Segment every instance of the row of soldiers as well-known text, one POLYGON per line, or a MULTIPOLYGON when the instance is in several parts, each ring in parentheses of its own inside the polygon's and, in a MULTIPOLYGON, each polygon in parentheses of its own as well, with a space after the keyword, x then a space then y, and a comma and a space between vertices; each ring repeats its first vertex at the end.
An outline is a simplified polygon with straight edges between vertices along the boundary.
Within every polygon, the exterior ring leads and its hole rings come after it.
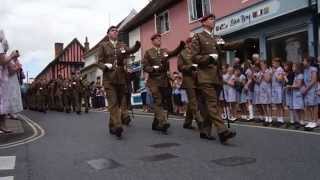
POLYGON ((46 113, 47 110, 54 110, 60 112, 64 112, 69 113, 72 111, 80 114, 82 110, 82 102, 84 102, 85 112, 88 113, 89 109, 89 104, 90 94, 92 90, 94 83, 90 83, 87 79, 86 75, 82 77, 79 72, 71 72, 72 75, 70 79, 65 79, 60 75, 58 75, 58 78, 50 81, 48 81, 45 79, 38 79, 33 82, 29 88, 27 92, 26 101, 26 105, 28 109, 46 113))
MULTIPOLYGON (((213 31, 215 16, 211 14, 202 18, 200 22, 202 22, 203 32, 195 34, 191 41, 187 42, 187 46, 182 40, 177 48, 171 51, 165 48, 161 47, 161 34, 156 34, 151 37, 152 48, 145 50, 144 57, 142 63, 144 72, 148 73, 147 86, 150 90, 154 100, 154 110, 155 108, 154 120, 152 124, 152 130, 163 132, 165 135, 170 125, 168 118, 168 105, 171 99, 170 94, 169 59, 179 55, 179 69, 183 74, 185 79, 189 79, 189 86, 185 83, 188 94, 188 99, 191 99, 188 115, 184 127, 191 128, 191 123, 195 118, 198 122, 200 138, 208 140, 216 139, 211 134, 213 124, 216 128, 217 133, 222 144, 226 143, 230 139, 236 136, 236 133, 231 131, 225 126, 224 122, 218 114, 218 100, 217 95, 222 88, 221 59, 219 56, 223 50, 229 50, 238 48, 241 43, 227 44, 219 37, 214 35, 213 31)), ((104 71, 103 77, 109 108, 110 115, 109 128, 111 134, 121 138, 124 130, 121 120, 121 112, 126 110, 121 104, 126 87, 126 81, 127 75, 126 70, 126 59, 140 48, 140 42, 136 42, 135 46, 130 48, 124 43, 118 41, 118 32, 117 27, 112 26, 107 30, 109 40, 102 43, 99 49, 98 58, 98 64, 104 71)))

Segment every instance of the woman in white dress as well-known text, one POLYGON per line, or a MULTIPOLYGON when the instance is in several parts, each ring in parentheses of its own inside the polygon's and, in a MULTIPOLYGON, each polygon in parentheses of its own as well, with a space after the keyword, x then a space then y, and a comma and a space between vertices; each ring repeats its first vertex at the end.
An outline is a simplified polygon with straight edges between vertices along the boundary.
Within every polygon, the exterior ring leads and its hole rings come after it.
POLYGON ((22 111, 23 109, 20 86, 18 78, 17 73, 21 68, 21 64, 20 64, 18 59, 16 58, 9 63, 8 64, 8 71, 9 73, 8 80, 5 84, 4 91, 7 95, 3 98, 6 105, 5 108, 7 112, 7 114, 9 114, 14 117, 13 115, 22 111))
MULTIPOLYGON (((14 113, 23 110, 18 107, 15 109, 10 109, 11 104, 13 99, 12 99, 14 95, 9 92, 14 91, 15 91, 14 88, 17 88, 10 85, 12 82, 12 78, 8 76, 10 76, 10 74, 14 72, 14 65, 17 63, 12 61, 18 58, 19 54, 17 51, 13 51, 8 57, 6 54, 9 48, 9 46, 4 34, 2 30, 0 30, 0 134, 5 133, 10 133, 11 131, 6 128, 5 125, 5 116, 10 113, 14 113)), ((21 100, 21 93, 20 95, 20 102, 21 100)))

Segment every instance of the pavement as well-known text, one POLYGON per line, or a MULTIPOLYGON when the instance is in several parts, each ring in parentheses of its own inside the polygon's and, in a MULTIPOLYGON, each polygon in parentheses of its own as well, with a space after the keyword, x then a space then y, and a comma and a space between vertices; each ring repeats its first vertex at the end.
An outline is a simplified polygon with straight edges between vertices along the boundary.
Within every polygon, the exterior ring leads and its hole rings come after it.
POLYGON ((26 137, 25 134, 27 128, 25 123, 21 120, 6 119, 6 126, 10 131, 11 129, 12 133, 6 134, 1 134, 0 137, 0 145, 2 145, 8 143, 13 142, 22 138, 26 137))
POLYGON ((253 180, 287 180, 303 179, 310 180, 319 179, 320 156, 319 133, 314 133, 274 128, 257 127, 245 124, 232 124, 231 128, 239 134, 228 146, 223 146, 217 141, 200 140, 198 132, 183 129, 181 119, 170 118, 171 127, 168 135, 163 135, 157 132, 151 131, 152 116, 136 114, 132 126, 125 129, 124 138, 120 141, 108 134, 107 125, 108 113, 102 112, 92 112, 80 115, 50 112, 46 114, 30 111, 26 111, 22 114, 36 123, 45 130, 45 135, 35 141, 10 148, 0 150, 0 180, 8 179, 23 180, 103 180, 107 179, 118 180, 174 180, 178 179, 189 180, 207 180, 211 179, 232 180, 236 179, 253 180))

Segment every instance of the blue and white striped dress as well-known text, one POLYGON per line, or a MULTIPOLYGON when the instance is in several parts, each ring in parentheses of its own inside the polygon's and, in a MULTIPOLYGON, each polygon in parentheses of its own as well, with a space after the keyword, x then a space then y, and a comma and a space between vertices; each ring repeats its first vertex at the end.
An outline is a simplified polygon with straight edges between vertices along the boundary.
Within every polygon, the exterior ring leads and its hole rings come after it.
MULTIPOLYGON (((240 104, 247 103, 248 101, 248 90, 247 90, 243 87, 241 91, 241 93, 237 92, 239 97, 238 99, 238 103, 240 104)), ((241 74, 239 78, 238 79, 239 82, 242 82, 246 83, 246 76, 242 74, 241 74)))
POLYGON ((267 69, 266 71, 262 72, 262 79, 260 85, 260 93, 261 91, 259 98, 259 104, 261 104, 266 105, 271 104, 271 82, 267 82, 264 77, 272 74, 271 70, 267 69))
MULTIPOLYGON (((250 89, 250 85, 248 88, 247 86, 247 89, 244 88, 246 92, 247 103, 248 102, 253 100, 253 96, 254 94, 252 89, 250 89)), ((253 73, 251 69, 247 69, 245 73, 247 80, 247 81, 252 80, 253 73)))
MULTIPOLYGON (((314 106, 318 104, 317 99, 316 91, 317 87, 317 84, 314 84, 308 91, 305 96, 304 98, 305 106, 314 106)), ((309 67, 304 69, 304 83, 306 86, 310 84, 311 82, 312 77, 312 73, 317 73, 317 68, 312 66, 309 67)))
POLYGON ((280 75, 284 75, 284 69, 283 71, 282 67, 278 67, 274 72, 272 78, 272 100, 271 98, 272 104, 282 104, 284 99, 284 85, 282 81, 279 81, 275 78, 280 75))
MULTIPOLYGON (((292 103, 290 106, 289 105, 290 109, 300 110, 298 109, 303 110, 304 108, 304 100, 302 92, 303 86, 299 89, 293 89, 292 92, 292 103)), ((294 84, 298 83, 295 81, 302 80, 302 82, 304 78, 302 72, 301 74, 295 75, 294 80, 294 84)))
POLYGON ((253 74, 255 75, 253 76, 256 76, 256 81, 254 83, 253 99, 253 102, 252 103, 256 105, 260 104, 259 98, 261 93, 260 90, 260 84, 262 76, 261 72, 257 72, 253 74))

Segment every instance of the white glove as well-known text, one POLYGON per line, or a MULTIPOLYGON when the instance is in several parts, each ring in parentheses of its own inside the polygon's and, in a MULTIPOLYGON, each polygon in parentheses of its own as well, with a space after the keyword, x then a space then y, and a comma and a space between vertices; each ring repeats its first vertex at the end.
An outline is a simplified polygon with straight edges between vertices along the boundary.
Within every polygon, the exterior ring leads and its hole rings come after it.
POLYGON ((192 66, 197 68, 198 66, 198 64, 192 64, 192 66))
POLYGON ((124 48, 120 48, 120 50, 122 54, 126 53, 126 50, 124 48))
POLYGON ((109 69, 110 69, 114 66, 110 63, 106 63, 105 66, 109 69))
POLYGON ((168 53, 164 52, 163 56, 164 54, 164 57, 168 57, 169 56, 168 53))
POLYGON ((219 56, 218 54, 210 54, 209 56, 213 58, 215 60, 217 60, 219 56))
POLYGON ((217 41, 217 44, 220 45, 224 45, 225 43, 225 41, 221 38, 220 37, 217 41))
POLYGON ((157 65, 156 65, 152 67, 155 69, 159 69, 161 67, 157 65))

